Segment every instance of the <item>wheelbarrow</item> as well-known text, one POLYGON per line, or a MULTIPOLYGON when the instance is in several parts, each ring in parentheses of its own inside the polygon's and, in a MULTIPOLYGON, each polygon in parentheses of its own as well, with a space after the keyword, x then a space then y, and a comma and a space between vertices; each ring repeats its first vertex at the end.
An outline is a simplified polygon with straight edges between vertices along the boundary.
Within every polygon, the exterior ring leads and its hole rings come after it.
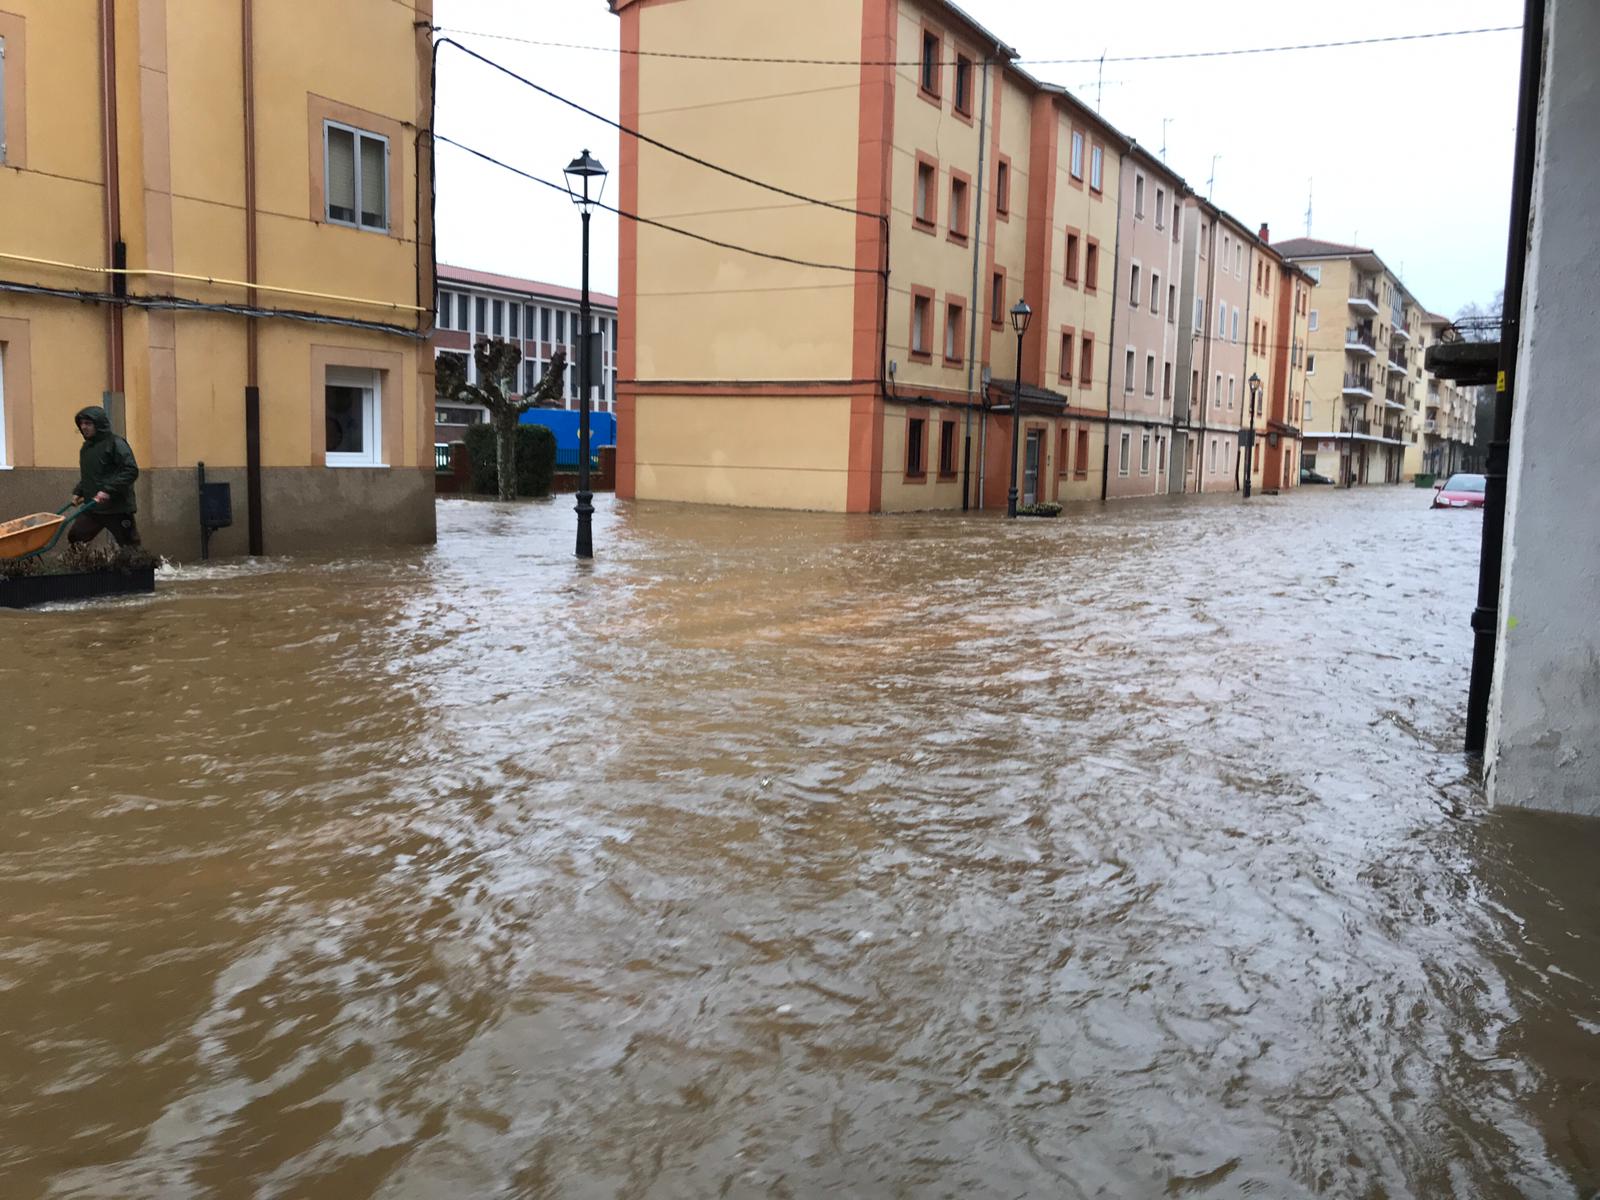
POLYGON ((0 560, 18 561, 42 555, 54 547, 67 527, 79 516, 95 508, 97 502, 89 500, 68 515, 73 506, 70 502, 53 513, 37 513, 0 524, 0 560))

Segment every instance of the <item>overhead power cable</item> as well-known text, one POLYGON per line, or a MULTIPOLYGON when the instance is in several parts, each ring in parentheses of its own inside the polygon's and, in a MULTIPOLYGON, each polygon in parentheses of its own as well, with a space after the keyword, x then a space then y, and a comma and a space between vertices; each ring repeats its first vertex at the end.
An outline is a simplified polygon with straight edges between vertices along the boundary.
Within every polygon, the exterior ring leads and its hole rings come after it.
MULTIPOLYGON (((1013 60, 1018 66, 1153 62, 1213 58, 1331 49, 1519 31, 1518 25, 1427 32, 1258 47, 1243 47, 1149 55, 1094 56, 1067 58, 1021 58, 1013 60)), ((922 67, 922 60, 836 59, 730 55, 625 49, 618 47, 544 40, 488 31, 436 26, 438 32, 504 41, 545 48, 621 54, 630 56, 697 61, 776 65, 859 67, 922 67)), ((939 65, 952 65, 953 59, 939 65)))
POLYGON ((586 107, 449 38, 438 40, 438 46, 450 46, 542 94, 642 142, 700 166, 747 184, 812 205, 827 208, 850 215, 878 220, 884 219, 883 214, 865 211, 831 201, 810 196, 748 176, 677 148, 621 124, 613 119, 586 107))
MULTIPOLYGON (((621 218, 667 231, 720 248, 760 258, 802 267, 857 274, 877 275, 881 273, 878 269, 817 262, 755 249, 713 238, 595 201, 595 205, 621 218)), ((566 186, 540 177, 442 134, 435 133, 435 140, 453 147, 518 176, 570 197, 570 193, 566 186)))

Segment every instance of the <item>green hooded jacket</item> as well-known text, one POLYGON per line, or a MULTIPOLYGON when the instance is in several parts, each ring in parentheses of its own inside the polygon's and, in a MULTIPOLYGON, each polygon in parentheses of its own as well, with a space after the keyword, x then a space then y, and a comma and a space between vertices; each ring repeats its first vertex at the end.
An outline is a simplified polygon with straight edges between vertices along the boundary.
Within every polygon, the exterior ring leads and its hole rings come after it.
POLYGON ((108 413, 100 406, 89 406, 76 413, 75 421, 87 419, 95 426, 96 434, 84 442, 80 450, 80 479, 73 492, 88 501, 101 491, 108 493, 109 499, 97 505, 96 511, 111 514, 131 514, 137 511, 133 485, 140 472, 133 453, 127 441, 112 432, 108 413))

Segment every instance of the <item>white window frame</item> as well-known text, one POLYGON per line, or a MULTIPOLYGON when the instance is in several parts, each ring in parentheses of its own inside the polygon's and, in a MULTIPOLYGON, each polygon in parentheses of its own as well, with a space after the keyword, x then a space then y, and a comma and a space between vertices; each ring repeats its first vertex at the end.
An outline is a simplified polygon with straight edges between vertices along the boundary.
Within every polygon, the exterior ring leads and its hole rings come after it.
POLYGON ((1238 344, 1240 340, 1241 314, 1239 307, 1235 306, 1232 310, 1231 340, 1233 344, 1238 344))
POLYGON ((1070 167, 1071 176, 1081 182, 1084 180, 1084 157, 1085 139, 1082 131, 1074 129, 1071 134, 1070 167))
POLYGON ((1307 327, 1309 331, 1313 332, 1318 330, 1319 324, 1318 310, 1313 309, 1309 310, 1307 327))
POLYGON ((1231 410, 1234 406, 1234 401, 1236 389, 1236 377, 1230 374, 1227 383, 1227 408, 1231 410))
POLYGON ((1194 332, 1196 335, 1203 334, 1203 329, 1205 316, 1204 301, 1203 296, 1195 296, 1194 332))
POLYGON ((330 119, 323 119, 324 145, 324 216, 327 223, 388 236, 392 219, 392 205, 388 190, 391 146, 386 136, 330 119), (349 221, 333 217, 327 182, 330 178, 331 148, 330 129, 343 130, 353 135, 352 151, 354 156, 353 171, 355 183, 354 208, 354 219, 349 221), (364 188, 361 152, 361 141, 364 137, 382 143, 384 150, 383 170, 384 223, 381 227, 367 224, 362 221, 364 188))
POLYGON ((1218 440, 1214 438, 1210 439, 1209 460, 1209 471, 1215 475, 1217 469, 1218 440))
POLYGON ((1152 314, 1159 315, 1160 311, 1160 303, 1161 277, 1159 272, 1152 272, 1150 282, 1150 310, 1152 314))
POLYGON ((1312 266, 1307 266, 1303 268, 1307 275, 1311 277, 1313 287, 1320 286, 1322 275, 1322 267, 1319 265, 1312 266))
POLYGON ((324 382, 325 391, 323 402, 326 407, 326 387, 333 386, 360 388, 365 392, 364 430, 366 434, 366 449, 360 453, 325 452, 325 465, 331 468, 385 468, 382 455, 382 373, 374 369, 330 366, 326 368, 324 382))
POLYGON ((1095 191, 1103 191, 1104 177, 1104 149, 1099 143, 1095 143, 1090 149, 1090 188, 1095 191))
POLYGON ((1136 172, 1135 176, 1134 199, 1134 215, 1136 220, 1145 220, 1145 197, 1146 177, 1141 173, 1136 172))
POLYGON ((1154 396, 1155 370, 1155 354, 1147 353, 1145 359, 1145 396, 1154 396))
POLYGON ((1130 294, 1129 301, 1131 306, 1137 308, 1140 304, 1142 277, 1142 266, 1138 260, 1133 260, 1130 265, 1130 294))
POLYGON ((1163 187, 1157 186, 1156 191, 1155 218, 1155 227, 1159 230, 1165 228, 1165 217, 1166 193, 1163 187))
POLYGON ((1131 433, 1125 430, 1120 433, 1119 456, 1119 475, 1124 477, 1130 475, 1131 457, 1131 433))
POLYGON ((1141 435, 1141 467, 1140 472, 1141 476, 1150 474, 1151 435, 1147 431, 1141 435))
POLYGON ((1218 323, 1213 336, 1221 341, 1227 337, 1227 302, 1218 300, 1218 323))
POLYGON ((1131 393, 1135 389, 1136 379, 1136 349, 1132 345, 1125 347, 1125 365, 1124 390, 1131 393))

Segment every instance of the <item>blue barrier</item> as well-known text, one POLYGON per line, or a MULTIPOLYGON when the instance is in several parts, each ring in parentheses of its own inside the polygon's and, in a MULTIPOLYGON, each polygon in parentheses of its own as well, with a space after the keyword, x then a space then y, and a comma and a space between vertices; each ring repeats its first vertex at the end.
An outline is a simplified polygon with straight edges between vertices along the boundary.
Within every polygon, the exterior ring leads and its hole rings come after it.
MULTIPOLYGON (((520 415, 521 424, 544 426, 552 431, 556 442, 556 470, 561 471, 576 471, 579 461, 579 412, 555 409, 532 409, 520 415)), ((590 413, 590 432, 591 467, 598 465, 595 453, 600 447, 616 445, 616 417, 610 413, 590 413)))

